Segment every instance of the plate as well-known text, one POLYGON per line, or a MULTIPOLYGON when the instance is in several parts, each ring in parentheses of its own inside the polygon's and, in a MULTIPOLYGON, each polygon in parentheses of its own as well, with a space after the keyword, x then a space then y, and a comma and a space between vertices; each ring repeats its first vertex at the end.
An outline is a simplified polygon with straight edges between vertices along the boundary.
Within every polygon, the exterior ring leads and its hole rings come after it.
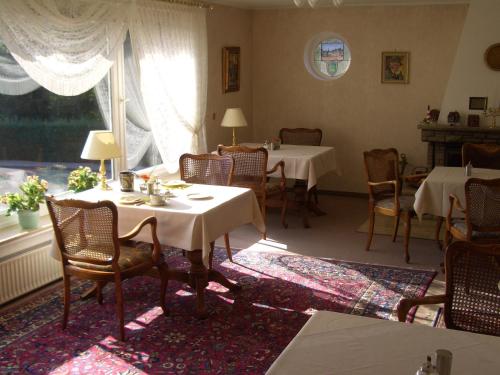
POLYGON ((192 194, 187 194, 187 196, 189 199, 198 200, 204 200, 213 199, 213 196, 207 194, 201 193, 190 193, 192 194))
POLYGON ((139 203, 144 202, 144 199, 139 197, 123 197, 119 199, 119 203, 121 204, 128 205, 135 204, 139 203))
POLYGON ((184 182, 186 181, 180 180, 172 180, 170 181, 162 182, 162 186, 168 188, 172 189, 179 188, 185 188, 191 186, 191 184, 184 182))
POLYGON ((145 202, 146 205, 153 207, 159 207, 166 206, 167 204, 167 202, 165 201, 161 204, 152 204, 152 203, 148 201, 149 202, 145 202))

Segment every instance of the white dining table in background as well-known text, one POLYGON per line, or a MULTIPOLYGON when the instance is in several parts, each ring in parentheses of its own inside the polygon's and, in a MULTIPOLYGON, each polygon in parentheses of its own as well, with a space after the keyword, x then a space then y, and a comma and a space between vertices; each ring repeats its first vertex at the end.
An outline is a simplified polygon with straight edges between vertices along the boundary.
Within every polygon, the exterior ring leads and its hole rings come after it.
MULTIPOLYGON (((452 167, 436 166, 430 173, 420 186, 415 195, 414 209, 419 219, 425 214, 429 214, 441 217, 446 217, 449 210, 449 195, 453 194, 458 197, 463 206, 465 206, 465 182, 472 177, 484 179, 489 179, 500 178, 500 170, 473 168, 471 177, 466 176, 464 167, 452 167)), ((459 217, 460 213, 453 214, 459 217)))
POLYGON ((327 375, 373 375, 377 374, 392 375, 415 374, 428 355, 432 355, 438 349, 446 349, 451 351, 453 356, 451 372, 454 375, 468 375, 472 374, 491 375, 498 375, 500 368, 500 338, 461 331, 430 327, 419 324, 411 324, 325 311, 319 311, 313 315, 267 371, 266 375, 327 375))
MULTIPOLYGON (((286 178, 307 180, 307 191, 316 185, 319 178, 331 171, 341 176, 341 171, 337 161, 334 147, 324 146, 311 146, 282 144, 278 150, 268 150, 268 169, 271 169, 277 163, 282 160, 286 163, 284 171, 286 178)), ((262 144, 254 143, 243 143, 242 146, 253 147, 262 147, 262 144)))

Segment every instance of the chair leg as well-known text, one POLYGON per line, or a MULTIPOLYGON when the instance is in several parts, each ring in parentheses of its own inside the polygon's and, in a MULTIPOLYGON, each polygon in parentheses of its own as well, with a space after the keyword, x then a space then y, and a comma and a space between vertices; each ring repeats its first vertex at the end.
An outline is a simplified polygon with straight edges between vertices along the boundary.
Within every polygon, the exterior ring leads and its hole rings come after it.
POLYGON ((435 240, 437 243, 439 248, 441 249, 440 236, 441 229, 444 218, 441 216, 436 216, 436 220, 435 235, 435 240))
POLYGON ((169 314, 169 310, 166 306, 166 301, 165 297, 166 291, 168 284, 168 266, 164 263, 160 263, 157 267, 159 272, 161 281, 160 290, 160 305, 163 311, 164 315, 168 315, 169 314))
POLYGON ((397 237, 398 230, 400 219, 400 214, 399 212, 397 216, 395 216, 394 227, 392 241, 395 242, 397 237))
POLYGON ((117 315, 119 326, 119 336, 121 341, 125 341, 124 317, 123 295, 121 277, 120 273, 115 273, 115 287, 116 303, 116 307, 117 315))
POLYGON ((106 284, 106 282, 104 282, 100 281, 96 282, 96 296, 98 304, 102 305, 103 303, 103 297, 102 290, 106 284))
POLYGON ((369 209, 369 220, 368 237, 365 250, 368 251, 369 251, 373 236, 374 227, 375 217, 375 213, 372 206, 370 204, 369 209))
POLYGON ((284 192, 283 195, 282 203, 281 218, 281 222, 284 228, 286 229, 288 226, 288 224, 286 222, 286 216, 288 203, 286 195, 286 192, 284 192))
POLYGON ((314 196, 316 205, 320 204, 319 203, 318 194, 316 186, 314 188, 314 196))
POLYGON ((411 219, 412 215, 410 212, 406 212, 405 216, 404 227, 405 231, 404 232, 404 241, 405 259, 406 263, 409 263, 410 259, 409 250, 409 241, 411 229, 411 219))
POLYGON ((232 255, 231 247, 230 246, 229 237, 228 233, 225 233, 224 236, 225 245, 228 258, 231 262, 233 262, 232 255))
POLYGON ((265 231, 262 235, 262 239, 266 240, 267 238, 267 228, 266 211, 266 205, 265 198, 263 198, 260 205, 261 211, 263 218, 264 224, 266 227, 266 233, 265 231))
POLYGON ((71 276, 67 274, 63 275, 64 287, 64 304, 63 321, 62 326, 63 330, 66 329, 69 315, 70 305, 70 280, 71 276))

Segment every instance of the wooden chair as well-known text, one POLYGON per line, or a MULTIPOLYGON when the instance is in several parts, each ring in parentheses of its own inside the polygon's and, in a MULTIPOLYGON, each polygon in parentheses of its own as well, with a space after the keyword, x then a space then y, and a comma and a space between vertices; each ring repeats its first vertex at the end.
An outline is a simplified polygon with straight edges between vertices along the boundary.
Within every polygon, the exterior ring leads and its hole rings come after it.
MULTIPOLYGON (((180 176, 182 180, 191 183, 215 185, 230 186, 232 181, 234 166, 234 159, 230 156, 222 156, 211 154, 204 154, 198 155, 188 154, 184 154, 179 158, 180 172, 180 176)), ((233 262, 228 233, 224 233, 224 238, 227 254, 230 261, 233 262)))
POLYGON ((410 299, 403 298, 398 305, 398 318, 400 322, 404 322, 410 309, 415 306, 444 303, 444 321, 447 328, 491 335, 500 336, 500 294, 499 290, 500 268, 500 244, 481 245, 462 241, 454 243, 447 248, 445 263, 446 289, 444 295, 428 296, 420 298, 410 299))
MULTIPOLYGON (((278 162, 271 170, 267 170, 268 156, 268 151, 264 148, 251 148, 243 146, 227 146, 219 145, 217 151, 220 156, 231 155, 234 159, 234 171, 231 185, 234 186, 250 188, 254 191, 258 200, 265 222, 266 220, 266 207, 273 207, 281 208, 281 221, 283 226, 287 229, 286 217, 287 205, 286 184, 286 180, 284 172, 284 161, 278 162), (280 170, 280 177, 278 183, 268 183, 268 176, 280 170)), ((262 235, 266 239, 266 232, 262 235)))
POLYGON ((72 276, 95 281, 97 285, 97 298, 99 305, 103 302, 102 289, 106 283, 115 281, 116 307, 119 326, 119 334, 121 341, 125 340, 122 280, 132 277, 145 274, 155 266, 158 270, 161 278, 160 297, 160 304, 165 314, 169 313, 165 305, 165 293, 168 281, 168 268, 163 259, 159 242, 156 233, 157 222, 155 217, 149 217, 140 222, 132 231, 122 237, 118 237, 118 215, 116 206, 110 201, 103 201, 95 203, 77 200, 57 200, 48 196, 46 200, 60 252, 62 261, 64 288, 64 302, 63 329, 67 327, 70 303, 70 281, 72 276), (137 235, 148 223, 151 227, 151 233, 153 242, 152 249, 139 249, 133 246, 131 239, 137 235))
POLYGON ((322 139, 322 130, 318 128, 313 129, 307 128, 281 128, 279 134, 282 144, 303 145, 320 146, 322 139))
POLYGON ((410 257, 408 248, 411 228, 411 219, 415 214, 413 208, 414 196, 401 195, 402 183, 399 173, 399 158, 398 151, 393 148, 388 149, 375 149, 370 151, 364 152, 364 158, 365 170, 368 182, 369 202, 368 208, 369 214, 369 225, 368 240, 366 246, 366 251, 368 251, 372 241, 375 219, 375 213, 395 217, 393 237, 392 240, 396 239, 401 214, 404 214, 404 224, 405 228, 404 239, 405 260, 408 264, 410 257))
POLYGON ((450 202, 450 208, 446 220, 446 224, 445 247, 449 244, 451 239, 455 239, 461 241, 470 241, 480 243, 500 243, 500 179, 491 179, 491 180, 475 178, 470 178, 465 184, 465 210, 459 200, 455 195, 451 194, 449 198, 450 202), (457 210, 465 215, 465 219, 461 219, 453 218, 453 210, 457 210))
MULTIPOLYGON (((320 146, 321 145, 322 137, 322 130, 318 128, 311 129, 309 128, 281 128, 279 134, 280 139, 283 144, 301 145, 320 146)), ((303 192, 301 190, 307 189, 307 182, 302 180, 296 180, 294 186, 294 190, 299 190, 299 194, 303 192)), ((309 202, 313 194, 316 203, 318 205, 318 197, 316 185, 309 190, 307 198, 309 202)))
POLYGON ((500 145, 494 144, 477 144, 465 143, 462 147, 462 165, 465 166, 470 162, 473 167, 479 168, 496 169, 500 169, 500 145))

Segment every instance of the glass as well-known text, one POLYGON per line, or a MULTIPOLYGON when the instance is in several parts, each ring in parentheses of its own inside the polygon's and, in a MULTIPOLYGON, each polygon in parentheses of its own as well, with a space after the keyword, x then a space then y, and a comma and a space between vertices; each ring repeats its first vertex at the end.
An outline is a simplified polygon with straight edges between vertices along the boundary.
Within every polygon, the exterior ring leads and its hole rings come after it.
MULTIPOLYGON (((80 95, 68 97, 57 95, 41 87, 22 95, 8 95, 0 94, 0 137, 2 141, 0 145, 0 194, 7 192, 17 192, 20 184, 28 175, 37 175, 48 181, 48 193, 53 194, 67 190, 69 172, 81 166, 89 166, 94 172, 99 170, 99 161, 82 160, 80 156, 87 137, 90 130, 106 130, 106 125, 103 116, 103 112, 110 112, 109 108, 100 107, 100 104, 109 106, 109 99, 102 102, 96 97, 96 90, 90 90, 80 95)), ((10 56, 5 46, 0 42, 0 47, 4 53, 10 56)), ((109 159, 106 163, 106 169, 111 174, 111 164, 109 159)))

